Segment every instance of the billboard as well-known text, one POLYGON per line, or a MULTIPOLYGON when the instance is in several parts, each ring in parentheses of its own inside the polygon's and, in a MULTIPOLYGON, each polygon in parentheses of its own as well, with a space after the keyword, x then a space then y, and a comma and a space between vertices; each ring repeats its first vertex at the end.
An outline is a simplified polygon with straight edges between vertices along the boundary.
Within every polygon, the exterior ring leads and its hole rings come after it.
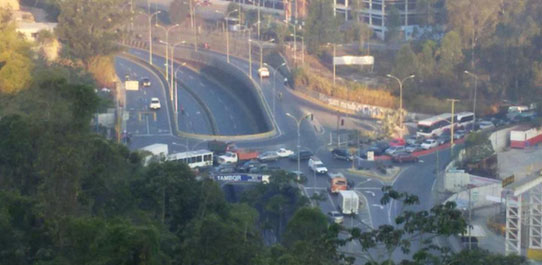
POLYGON ((236 182, 262 182, 266 184, 269 183, 269 175, 249 174, 229 174, 225 175, 218 175, 214 176, 215 181, 236 182))
POLYGON ((342 56, 338 57, 333 57, 333 63, 336 65, 373 65, 374 63, 374 57, 372 56, 342 56))

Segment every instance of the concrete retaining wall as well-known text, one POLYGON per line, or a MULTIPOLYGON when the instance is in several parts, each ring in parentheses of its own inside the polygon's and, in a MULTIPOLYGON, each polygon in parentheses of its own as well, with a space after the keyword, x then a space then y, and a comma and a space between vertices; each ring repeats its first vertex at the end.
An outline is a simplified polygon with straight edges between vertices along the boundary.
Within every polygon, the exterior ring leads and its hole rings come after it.
POLYGON ((208 74, 214 79, 218 81, 228 80, 231 85, 228 86, 234 94, 240 98, 243 102, 252 112, 257 122, 258 133, 263 133, 271 131, 274 131, 273 123, 263 101, 263 95, 261 94, 259 86, 242 71, 236 67, 224 61, 221 57, 211 53, 203 52, 196 53, 190 49, 178 49, 175 53, 176 59, 182 59, 200 64, 208 65, 203 68, 202 74, 208 74), (216 76, 217 70, 225 74, 225 76, 221 77, 216 76))

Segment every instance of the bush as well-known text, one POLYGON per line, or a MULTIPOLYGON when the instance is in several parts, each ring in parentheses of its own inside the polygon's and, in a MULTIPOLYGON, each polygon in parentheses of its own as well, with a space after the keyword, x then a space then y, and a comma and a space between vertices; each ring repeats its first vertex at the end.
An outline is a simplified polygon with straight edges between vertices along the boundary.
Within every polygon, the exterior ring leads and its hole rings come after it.
POLYGON ((332 81, 317 74, 312 72, 310 72, 301 67, 300 67, 293 70, 292 77, 293 75, 293 82, 295 87, 303 87, 309 90, 321 93, 328 96, 341 99, 355 102, 363 104, 367 104, 390 108, 394 107, 396 104, 396 98, 387 91, 370 89, 360 84, 353 82, 347 82, 344 86, 336 84, 334 87, 332 81))

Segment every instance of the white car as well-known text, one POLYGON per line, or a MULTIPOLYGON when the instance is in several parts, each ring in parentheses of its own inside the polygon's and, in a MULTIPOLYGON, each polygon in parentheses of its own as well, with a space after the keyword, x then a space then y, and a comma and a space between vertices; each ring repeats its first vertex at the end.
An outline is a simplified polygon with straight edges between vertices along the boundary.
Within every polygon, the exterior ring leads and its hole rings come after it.
POLYGON ((288 157, 294 154, 295 153, 291 150, 284 148, 280 148, 277 152, 278 156, 282 158, 287 157, 288 157))
POLYGON ((439 145, 437 140, 433 139, 427 139, 422 142, 421 147, 426 150, 436 147, 439 145))
POLYGON ((328 170, 324 165, 321 160, 315 157, 311 157, 308 162, 308 168, 318 174, 325 174, 329 171, 328 170))
POLYGON ((344 220, 343 214, 338 211, 330 211, 332 212, 328 212, 328 217, 330 221, 338 224, 342 224, 344 220))
POLYGON ((264 67, 258 69, 258 73, 261 78, 268 77, 270 76, 270 73, 268 68, 264 67))
POLYGON ((481 122, 477 122, 477 124, 480 130, 487 130, 492 129, 496 126, 490 121, 479 121, 481 122))
POLYGON ((151 98, 150 109, 152 109, 156 110, 161 108, 161 106, 160 102, 158 98, 151 98))

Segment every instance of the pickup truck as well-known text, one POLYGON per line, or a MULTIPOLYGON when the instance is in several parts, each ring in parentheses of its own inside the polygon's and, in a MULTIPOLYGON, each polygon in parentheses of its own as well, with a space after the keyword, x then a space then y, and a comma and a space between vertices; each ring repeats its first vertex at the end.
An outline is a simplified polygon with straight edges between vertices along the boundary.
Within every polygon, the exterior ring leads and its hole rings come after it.
POLYGON ((223 164, 236 163, 240 161, 246 161, 248 160, 257 159, 260 152, 247 150, 237 149, 239 150, 229 151, 225 153, 225 154, 218 157, 218 162, 219 164, 223 164))
POLYGON ((309 159, 308 164, 309 168, 313 171, 318 174, 325 174, 329 171, 327 169, 319 158, 313 156, 309 159))

